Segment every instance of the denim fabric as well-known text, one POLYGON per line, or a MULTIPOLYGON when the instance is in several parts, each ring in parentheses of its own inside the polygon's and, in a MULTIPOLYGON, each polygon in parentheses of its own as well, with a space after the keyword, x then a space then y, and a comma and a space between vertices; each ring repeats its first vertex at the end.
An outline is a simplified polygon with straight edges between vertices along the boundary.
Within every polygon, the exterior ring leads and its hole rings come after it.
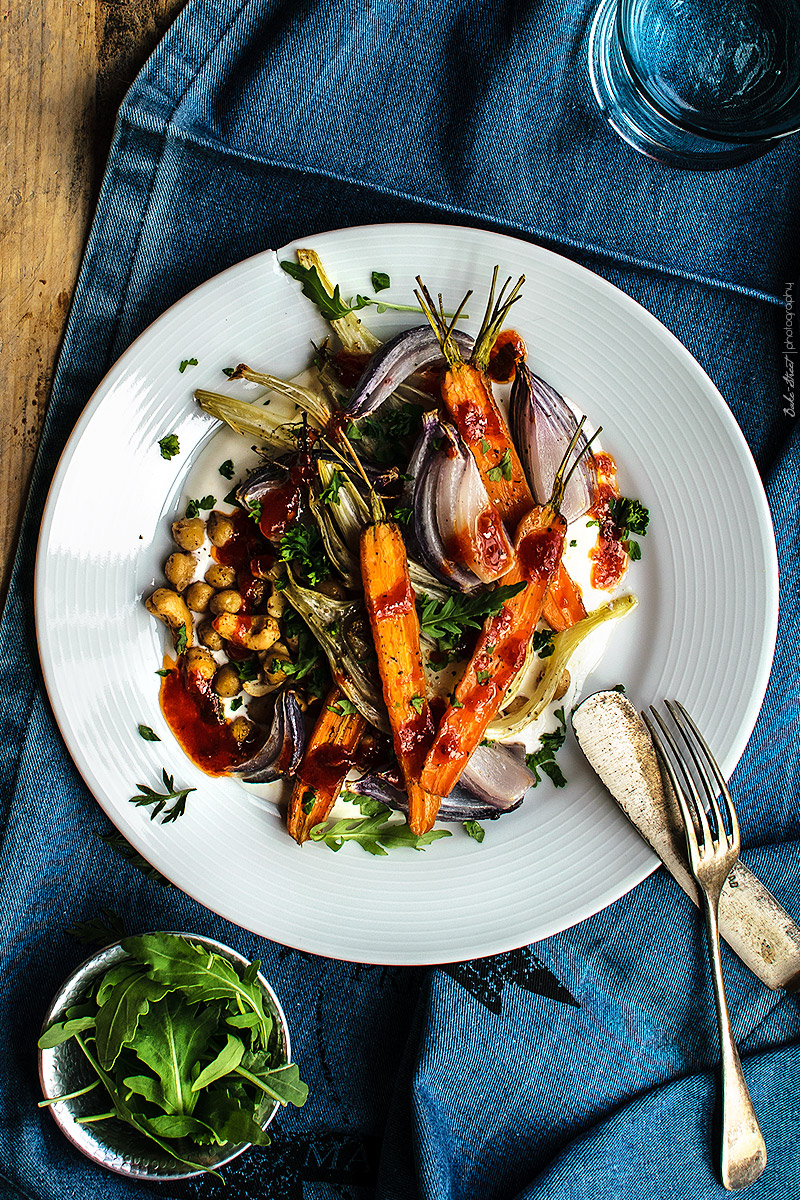
MULTIPOLYGON (((723 1196, 714 1166, 717 1039, 701 926, 692 906, 662 871, 583 924, 529 948, 432 971, 341 964, 276 946, 225 923, 179 892, 148 880, 98 840, 108 826, 64 750, 43 694, 32 623, 32 574, 38 521, 58 454, 94 386, 134 336, 188 289, 252 252, 325 228, 390 220, 456 221, 511 232, 565 252, 625 289, 679 336, 726 395, 763 472, 776 527, 781 569, 781 621, 775 665, 762 715, 734 779, 748 840, 743 857, 788 908, 800 915, 798 704, 800 443, 782 400, 784 289, 797 267, 798 141, 792 138, 751 164, 718 174, 679 173, 640 157, 608 131, 592 109, 582 71, 587 0, 447 0, 435 5, 417 0, 190 0, 125 99, 69 323, 2 629, 2 842, 0 849, 2 1056, 0 1195, 31 1200, 226 1196, 232 1199, 518 1200, 723 1196), (307 1106, 280 1114, 271 1147, 252 1151, 228 1170, 225 1190, 213 1180, 149 1186, 125 1183, 82 1160, 39 1109, 35 1041, 49 997, 84 952, 65 930, 104 906, 118 910, 129 929, 182 928, 212 935, 261 960, 287 1010, 296 1056, 312 1089, 307 1106)), ((795 997, 769 992, 725 949, 724 961, 735 1030, 770 1152, 767 1172, 749 1193, 754 1199, 795 1195, 800 1167, 800 1015, 795 997)))

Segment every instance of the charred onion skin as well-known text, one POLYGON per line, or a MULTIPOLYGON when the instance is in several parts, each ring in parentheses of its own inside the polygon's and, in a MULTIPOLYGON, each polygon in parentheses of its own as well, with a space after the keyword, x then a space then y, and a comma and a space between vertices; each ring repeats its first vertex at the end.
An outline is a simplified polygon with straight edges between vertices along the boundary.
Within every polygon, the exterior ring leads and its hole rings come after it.
MULTIPOLYGON (((347 410, 349 417, 357 419, 374 411, 411 375, 442 361, 442 351, 437 336, 429 324, 401 332, 380 347, 370 358, 353 390, 347 410)), ((465 355, 472 351, 473 339, 461 331, 453 331, 452 338, 465 355)))
POLYGON ((409 800, 409 825, 414 833, 421 836, 432 828, 440 802, 439 795, 420 785, 420 774, 433 738, 434 724, 427 698, 420 646, 420 629, 413 590, 409 577, 405 546, 399 528, 393 523, 379 522, 365 528, 361 541, 361 564, 366 606, 372 631, 395 750, 407 788, 409 800))

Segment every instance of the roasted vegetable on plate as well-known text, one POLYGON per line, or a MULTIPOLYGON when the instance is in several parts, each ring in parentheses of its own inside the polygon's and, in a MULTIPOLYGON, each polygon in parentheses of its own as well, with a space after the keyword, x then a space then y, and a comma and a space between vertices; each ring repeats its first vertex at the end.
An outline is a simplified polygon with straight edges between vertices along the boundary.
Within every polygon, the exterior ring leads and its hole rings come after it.
POLYGON ((640 549, 627 535, 646 532, 646 510, 619 497, 611 455, 592 449, 574 407, 531 370, 521 334, 504 326, 525 280, 498 288, 495 268, 483 321, 474 339, 458 327, 471 294, 450 314, 417 279, 418 312, 418 322, 382 345, 354 314, 374 301, 360 296, 347 305, 312 250, 283 265, 331 323, 331 334, 303 376, 289 382, 243 364, 227 373, 240 395, 197 391, 199 406, 244 438, 239 467, 229 458, 218 470, 236 482, 221 504, 212 494, 193 501, 172 527, 176 548, 165 565, 166 581, 145 602, 172 634, 161 687, 161 709, 181 746, 208 774, 234 776, 250 788, 286 780, 288 830, 299 843, 322 840, 336 850, 348 839, 379 855, 391 845, 428 846, 435 821, 458 823, 481 841, 480 822, 516 810, 540 777, 536 765, 551 759, 556 706, 572 701, 591 661, 582 652, 595 629, 631 611, 634 596, 607 599, 640 549))

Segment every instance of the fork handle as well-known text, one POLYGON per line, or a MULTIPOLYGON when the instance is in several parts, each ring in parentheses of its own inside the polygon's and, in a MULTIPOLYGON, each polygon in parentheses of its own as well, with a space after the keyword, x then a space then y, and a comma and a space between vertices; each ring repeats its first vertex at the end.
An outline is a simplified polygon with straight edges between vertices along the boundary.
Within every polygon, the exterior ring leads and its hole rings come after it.
POLYGON ((759 1178, 766 1164, 766 1147, 742 1070, 740 1058, 733 1034, 723 981, 718 918, 719 894, 710 896, 703 894, 706 928, 720 1036, 722 1088, 722 1125, 721 1176, 723 1184, 728 1190, 738 1190, 746 1187, 759 1178))

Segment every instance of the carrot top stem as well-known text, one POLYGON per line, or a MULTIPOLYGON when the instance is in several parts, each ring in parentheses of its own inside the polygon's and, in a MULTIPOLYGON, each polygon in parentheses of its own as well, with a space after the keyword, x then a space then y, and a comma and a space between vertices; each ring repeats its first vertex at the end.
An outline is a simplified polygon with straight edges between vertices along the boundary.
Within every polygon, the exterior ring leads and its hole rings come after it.
POLYGON ((520 290, 525 280, 524 275, 519 278, 506 299, 504 297, 511 280, 510 275, 503 284, 496 301, 495 296, 499 267, 495 265, 485 312, 482 323, 476 338, 470 362, 485 373, 487 368, 491 351, 511 307, 519 298, 520 290))
POLYGON ((455 367, 463 363, 460 352, 451 335, 460 316, 473 293, 471 289, 466 293, 449 323, 446 319, 442 297, 440 292, 438 310, 427 287, 422 281, 421 276, 416 276, 418 289, 415 289, 415 295, 422 309, 429 321, 439 341, 444 356, 450 366, 455 367))

